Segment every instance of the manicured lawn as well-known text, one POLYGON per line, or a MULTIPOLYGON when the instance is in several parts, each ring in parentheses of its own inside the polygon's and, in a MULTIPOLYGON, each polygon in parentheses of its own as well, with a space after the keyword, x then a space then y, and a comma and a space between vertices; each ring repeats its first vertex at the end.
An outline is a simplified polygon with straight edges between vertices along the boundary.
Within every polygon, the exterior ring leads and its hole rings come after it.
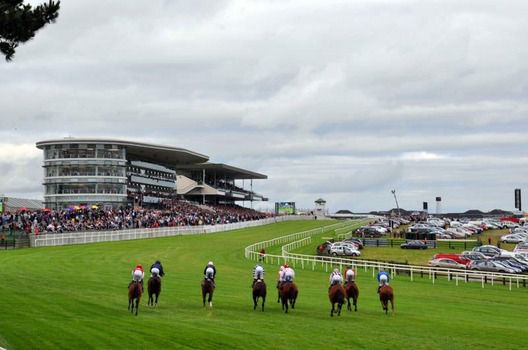
POLYGON ((410 280, 401 275, 393 280, 396 297, 396 312, 387 316, 382 313, 376 293, 376 283, 371 271, 358 271, 358 283, 360 290, 359 309, 357 313, 344 312, 340 317, 329 318, 330 307, 327 297, 328 273, 297 269, 296 280, 300 291, 296 309, 285 315, 276 303, 275 280, 276 266, 265 265, 269 295, 265 312, 253 311, 250 295, 251 272, 254 262, 246 260, 243 255, 244 247, 255 242, 328 224, 320 220, 283 223, 217 234, 46 248, 0 251, 0 346, 9 349, 278 349, 520 349, 526 346, 527 288, 509 290, 502 286, 487 286, 482 289, 479 283, 459 284, 439 278, 433 286, 429 278, 410 280), (132 267, 138 262, 148 267, 157 258, 163 261, 167 274, 164 279, 159 306, 155 309, 146 307, 146 298, 142 301, 138 317, 127 312, 127 287, 132 267), (218 267, 217 287, 212 311, 201 307, 200 285, 204 264, 212 259, 218 267))

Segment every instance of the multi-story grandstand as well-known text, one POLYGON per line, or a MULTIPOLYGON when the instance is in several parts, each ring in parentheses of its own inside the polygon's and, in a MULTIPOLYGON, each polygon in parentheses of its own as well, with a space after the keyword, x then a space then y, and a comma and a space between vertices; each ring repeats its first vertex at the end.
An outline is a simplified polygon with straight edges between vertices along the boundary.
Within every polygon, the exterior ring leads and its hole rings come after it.
POLYGON ((36 146, 44 151, 44 207, 55 209, 77 206, 99 206, 106 207, 135 206, 158 206, 170 200, 183 199, 211 204, 231 204, 238 201, 268 200, 263 196, 252 191, 253 179, 267 179, 265 175, 223 164, 206 163, 210 157, 186 149, 128 141, 109 139, 66 138, 36 142, 36 146), (249 180, 250 190, 236 185, 236 180, 249 180))

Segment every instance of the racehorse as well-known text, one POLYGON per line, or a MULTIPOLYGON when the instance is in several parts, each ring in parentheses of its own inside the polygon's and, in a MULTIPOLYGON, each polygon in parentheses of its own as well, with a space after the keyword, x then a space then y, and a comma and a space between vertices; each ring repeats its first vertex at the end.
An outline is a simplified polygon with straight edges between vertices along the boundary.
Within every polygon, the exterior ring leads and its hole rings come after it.
POLYGON ((148 305, 151 306, 156 306, 158 301, 158 298, 160 294, 161 290, 161 278, 158 276, 154 276, 149 278, 148 283, 148 296, 149 294, 148 305), (155 301, 154 299, 153 295, 154 297, 155 295, 155 301))
POLYGON ((331 313, 331 317, 333 317, 335 309, 335 305, 337 302, 337 313, 339 317, 341 313, 342 306, 344 302, 346 292, 342 285, 338 283, 330 287, 328 293, 330 302, 332 306, 331 313))
POLYGON ((379 296, 380 294, 380 299, 382 306, 383 310, 387 313, 388 313, 388 303, 390 300, 392 310, 394 313, 394 295, 393 290, 391 286, 384 284, 380 289, 379 296))
POLYGON ((357 300, 359 295, 359 291, 357 286, 355 282, 351 281, 346 284, 345 287, 347 303, 347 308, 350 312, 351 311, 351 307, 350 298, 354 299, 353 300, 354 311, 357 311, 357 300))
POLYGON ((254 305, 254 310, 255 310, 257 306, 258 298, 261 297, 262 299, 262 311, 264 311, 264 306, 267 292, 266 287, 266 285, 264 281, 259 279, 255 282, 253 286, 252 293, 254 305))
POLYGON ((295 307, 295 303, 298 295, 298 290, 294 282, 283 282, 279 289, 282 303, 282 309, 286 312, 284 313, 288 313, 288 302, 289 302, 292 309, 296 308, 295 307))
POLYGON ((208 293, 208 304, 211 309, 212 307, 212 300, 215 287, 213 281, 209 279, 205 279, 207 280, 202 281, 201 287, 202 291, 203 304, 204 308, 206 304, 206 296, 208 293))
POLYGON ((137 317, 138 313, 138 309, 140 300, 143 292, 143 288, 140 282, 135 281, 130 284, 128 288, 128 300, 129 298, 128 308, 133 314, 134 310, 134 299, 135 301, 135 314, 137 317))

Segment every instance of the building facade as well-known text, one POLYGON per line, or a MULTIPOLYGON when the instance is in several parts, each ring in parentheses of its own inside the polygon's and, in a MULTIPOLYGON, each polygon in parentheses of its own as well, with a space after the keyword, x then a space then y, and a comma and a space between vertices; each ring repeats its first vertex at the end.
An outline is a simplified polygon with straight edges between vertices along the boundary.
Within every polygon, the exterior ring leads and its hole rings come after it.
POLYGON ((65 208, 73 206, 86 206, 117 207, 145 201, 157 202, 160 197, 170 197, 176 188, 176 175, 174 169, 175 165, 201 163, 207 161, 208 157, 185 149, 134 142, 108 139, 80 139, 66 138, 66 139, 43 141, 37 143, 37 147, 44 152, 44 206, 51 209, 65 208))

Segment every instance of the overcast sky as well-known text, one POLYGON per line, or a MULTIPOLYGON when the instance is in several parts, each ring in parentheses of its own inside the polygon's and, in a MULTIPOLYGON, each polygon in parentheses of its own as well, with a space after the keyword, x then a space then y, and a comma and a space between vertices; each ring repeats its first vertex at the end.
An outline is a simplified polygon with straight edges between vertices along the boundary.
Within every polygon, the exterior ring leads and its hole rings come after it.
POLYGON ((106 137, 171 145, 209 155, 212 162, 222 162, 267 174, 270 179, 254 181, 254 189, 275 201, 297 201, 297 207, 310 208, 318 197, 325 198, 331 211, 342 209, 362 211, 396 207, 390 189, 396 189, 401 208, 416 209, 426 200, 433 209, 435 196, 442 196, 444 211, 503 208, 512 210, 514 187, 528 192, 528 1, 353 1, 313 0, 293 1, 104 1, 104 5, 84 0, 62 1, 59 20, 38 32, 34 40, 19 47, 12 63, 0 63, 0 193, 16 197, 43 198, 42 152, 35 148, 35 141, 69 136, 106 137))

